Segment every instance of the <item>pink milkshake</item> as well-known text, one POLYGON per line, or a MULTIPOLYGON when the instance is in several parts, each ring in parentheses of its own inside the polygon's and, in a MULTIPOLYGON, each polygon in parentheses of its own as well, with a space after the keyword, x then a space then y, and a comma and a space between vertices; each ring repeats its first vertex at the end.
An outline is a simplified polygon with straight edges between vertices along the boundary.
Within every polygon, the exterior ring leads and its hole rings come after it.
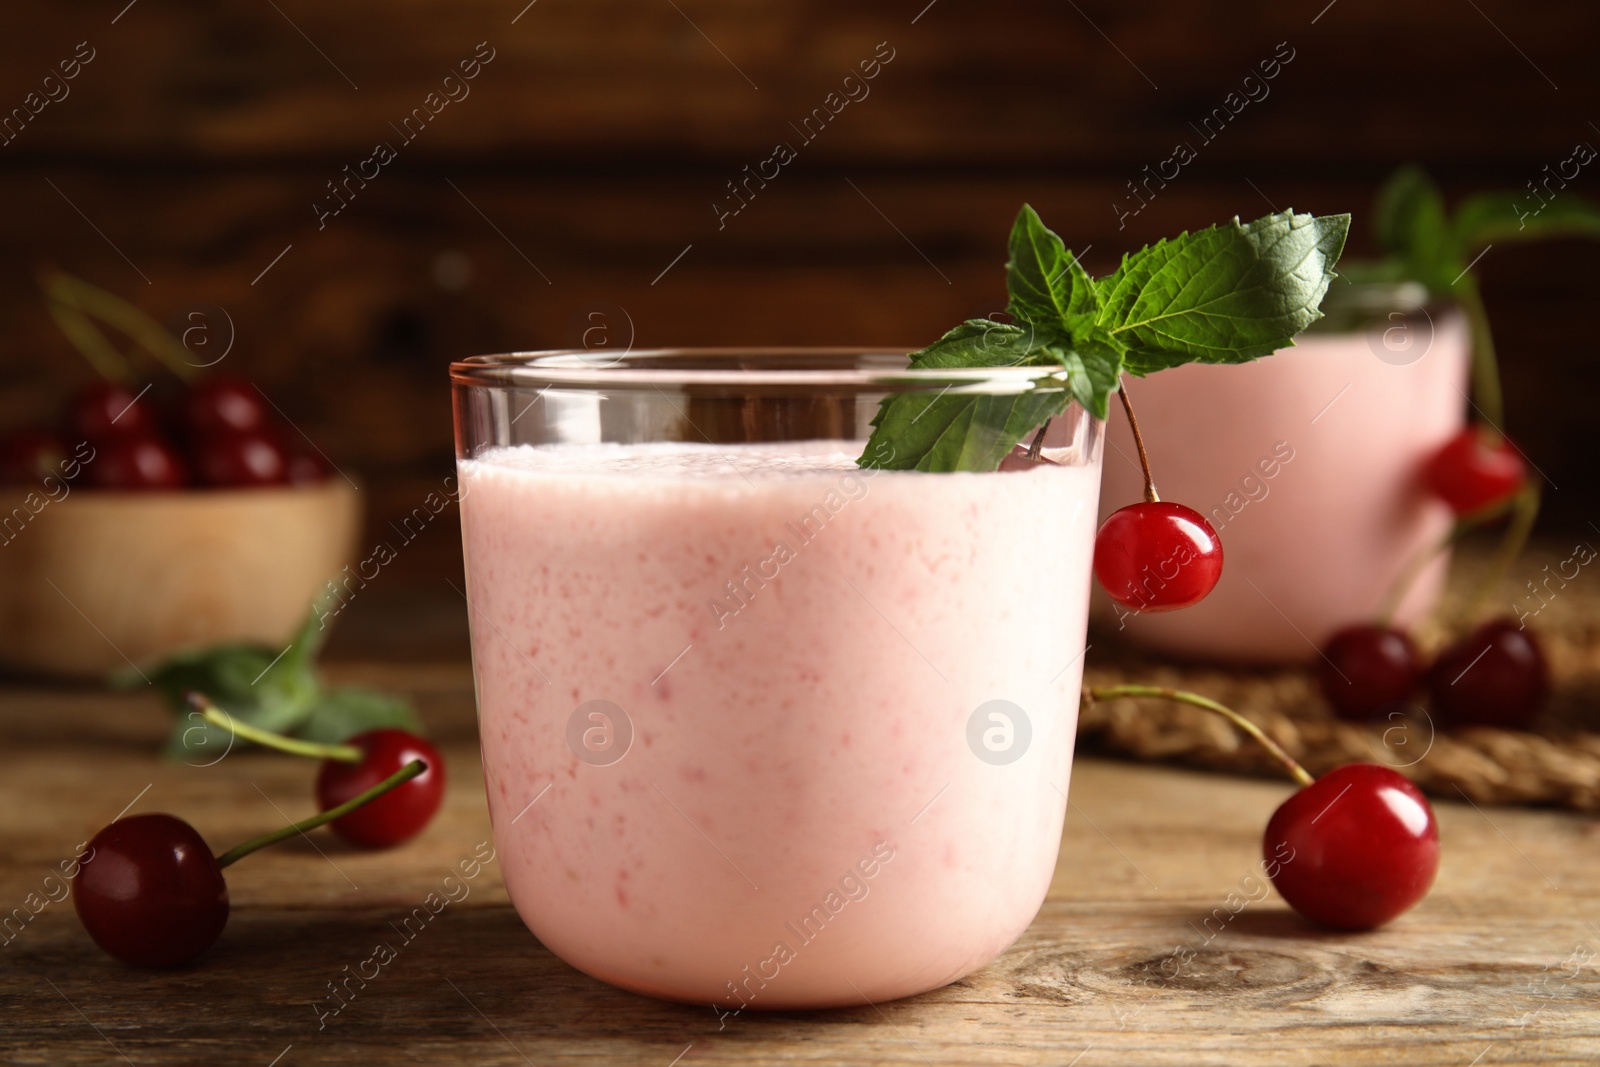
MULTIPOLYGON (((597 400, 562 398, 538 417, 541 437, 564 425, 568 441, 464 448, 459 470, 481 736, 490 810, 509 894, 526 924, 550 950, 589 974, 644 994, 716 1006, 719 1014, 877 1002, 946 985, 995 959, 1033 919, 1052 877, 1065 807, 1080 681, 1099 470, 1099 426, 1076 410, 1056 422, 1045 454, 1061 463, 1020 472, 934 474, 856 469, 875 399, 856 397, 842 421, 858 438, 693 444, 682 401, 657 408, 674 426, 660 441, 608 442, 604 405, 630 404, 622 387, 597 400), (574 432, 583 409, 600 416, 574 432)), ((504 410, 513 414, 538 391, 524 386, 504 410)), ((752 436, 776 436, 771 419, 752 436)))
MULTIPOLYGON (((1469 360, 1468 330, 1458 311, 1418 306, 1368 317, 1365 328, 1315 329, 1297 338, 1295 347, 1253 363, 1227 366, 1187 365, 1128 383, 1161 497, 1193 507, 1207 517, 1223 542, 1225 562, 1220 582, 1206 600, 1181 612, 1132 614, 1097 594, 1096 621, 1141 644, 1180 655, 1234 661, 1286 663, 1315 659, 1317 645, 1344 624, 1372 620, 1392 583, 1415 554, 1441 541, 1453 520, 1447 506, 1430 498, 1418 480, 1422 463, 1464 424, 1469 360)), ((1100 515, 1142 499, 1142 481, 1127 421, 1114 414, 1109 435, 1100 515)), ((1432 609, 1444 582, 1447 560, 1443 556, 1422 573, 1396 615, 1401 625, 1411 625, 1432 609)), ((1327 301, 1335 314, 1349 284, 1336 282, 1327 301)))

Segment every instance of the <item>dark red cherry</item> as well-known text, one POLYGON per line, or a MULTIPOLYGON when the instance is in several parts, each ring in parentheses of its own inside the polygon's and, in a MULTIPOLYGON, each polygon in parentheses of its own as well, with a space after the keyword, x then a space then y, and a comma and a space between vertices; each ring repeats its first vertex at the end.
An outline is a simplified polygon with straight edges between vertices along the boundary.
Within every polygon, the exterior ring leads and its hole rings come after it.
POLYGON ((319 809, 326 812, 375 786, 417 759, 427 764, 427 770, 370 803, 330 823, 333 830, 350 843, 365 848, 387 848, 412 838, 426 828, 441 804, 445 787, 445 765, 436 748, 424 739, 401 729, 384 728, 357 735, 343 743, 361 749, 365 756, 359 764, 329 758, 323 762, 315 785, 319 809))
POLYGON ((229 917, 229 899, 222 872, 210 848, 188 823, 167 814, 140 814, 113 822, 91 840, 72 892, 77 915, 93 940, 108 953, 132 966, 168 967, 186 964, 201 955, 217 940, 229 917))
POLYGON ((100 438, 95 444, 95 457, 83 466, 87 483, 96 488, 119 491, 153 491, 179 489, 187 483, 188 475, 184 463, 175 450, 157 437, 141 435, 100 438))
POLYGON ((329 466, 320 454, 306 446, 290 446, 287 465, 287 480, 294 485, 318 484, 327 480, 330 474, 329 466))
POLYGON ((67 455, 65 443, 59 435, 47 430, 21 430, 10 434, 0 441, 0 484, 37 484, 47 477, 61 478, 67 455))
POLYGON ((213 434, 199 440, 193 453, 200 483, 220 488, 248 488, 286 484, 289 480, 289 457, 276 436, 268 431, 253 430, 213 434))
POLYGON ((1138 611, 1161 612, 1190 606, 1204 598, 1219 581, 1223 563, 1222 545, 1211 525, 1195 510, 1172 502, 1144 502, 1121 508, 1108 517, 1096 536, 1093 565, 1098 582, 1113 599, 1138 611))
POLYGON ((188 433, 195 439, 226 433, 264 430, 269 424, 268 413, 260 393, 245 379, 224 375, 218 375, 204 379, 191 388, 181 401, 180 416, 188 433))
POLYGON ((69 398, 65 411, 66 426, 70 434, 96 443, 113 437, 132 435, 148 436, 157 433, 157 419, 148 398, 140 399, 140 389, 109 382, 99 382, 83 388, 69 398))
POLYGON ((1466 637, 1445 649, 1438 657, 1426 680, 1436 716, 1444 726, 1484 725, 1514 728, 1527 726, 1544 707, 1549 691, 1549 673, 1544 655, 1532 631, 1521 627, 1516 620, 1505 618, 1488 621, 1466 637))
POLYGON ((1331 770, 1283 802, 1269 821, 1263 840, 1264 868, 1283 898, 1299 913, 1324 925, 1345 930, 1370 930, 1391 921, 1422 899, 1432 885, 1439 863, 1439 838, 1434 814, 1424 795, 1407 779, 1393 769, 1370 763, 1354 763, 1331 770))
POLYGON ((1403 631, 1376 625, 1356 625, 1340 630, 1323 646, 1321 660, 1318 665, 1318 681, 1322 692, 1339 717, 1354 721, 1366 721, 1387 706, 1410 697, 1420 684, 1423 671, 1419 653, 1412 639, 1403 631))
POLYGON ((1433 493, 1445 501, 1457 515, 1468 515, 1508 499, 1526 484, 1528 476, 1526 463, 1508 439, 1487 428, 1474 425, 1462 430, 1428 460, 1424 469, 1424 480, 1433 493))

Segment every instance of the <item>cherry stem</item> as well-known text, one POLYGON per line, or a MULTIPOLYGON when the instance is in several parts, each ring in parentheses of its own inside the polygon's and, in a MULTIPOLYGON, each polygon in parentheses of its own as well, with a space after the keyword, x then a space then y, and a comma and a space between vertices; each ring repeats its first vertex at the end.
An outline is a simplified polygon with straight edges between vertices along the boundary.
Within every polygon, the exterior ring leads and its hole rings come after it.
POLYGON ((1445 538, 1416 552, 1397 577, 1386 595, 1377 617, 1378 624, 1387 627, 1392 625, 1393 619, 1405 597, 1428 564, 1470 531, 1502 517, 1511 512, 1514 516, 1491 571, 1491 579, 1480 585, 1468 602, 1472 609, 1465 613, 1469 617, 1487 592, 1502 579, 1506 570, 1525 545, 1539 506, 1539 487, 1530 484, 1514 496, 1458 518, 1445 538))
POLYGON ((112 327, 133 341, 138 348, 163 365, 183 382, 194 377, 195 365, 190 362, 185 346, 149 314, 127 301, 63 271, 53 270, 41 275, 40 282, 52 307, 52 313, 70 340, 102 374, 113 369, 110 380, 125 381, 130 374, 128 360, 110 346, 94 320, 112 327), (110 368, 102 364, 107 352, 114 353, 121 368, 110 368))
POLYGON ((1145 502, 1156 503, 1160 499, 1155 488, 1144 443, 1137 419, 1127 394, 1125 380, 1120 382, 1117 393, 1128 420, 1139 458, 1144 481, 1145 502))
POLYGON ((1042 449, 1044 438, 1053 419, 1046 419, 1033 438, 1027 450, 1027 457, 1031 460, 1039 460, 1042 449))
POLYGON ((1471 620, 1487 596, 1503 581, 1511 566, 1526 545, 1537 517, 1541 501, 1541 490, 1537 483, 1530 481, 1510 502, 1511 518, 1489 570, 1470 596, 1463 614, 1464 618, 1471 620))
POLYGON ((302 834, 338 819, 373 801, 428 770, 428 764, 423 760, 415 759, 377 785, 346 802, 310 818, 242 843, 216 859, 220 868, 225 868, 248 854, 298 834, 302 834))
POLYGON ((1280 761, 1301 786, 1311 785, 1315 779, 1309 772, 1255 724, 1237 712, 1213 700, 1191 692, 1164 687, 1141 685, 1117 685, 1098 687, 1088 687, 1083 691, 1086 702, 1133 698, 1157 698, 1190 705, 1220 715, 1253 738, 1280 761))
POLYGON ((207 722, 229 731, 236 736, 260 745, 295 755, 333 760, 350 763, 359 763, 366 757, 362 749, 352 745, 326 744, 291 738, 238 721, 201 694, 192 691, 185 694, 186 702, 207 722))
POLYGON ((1472 386, 1477 408, 1481 417, 1496 438, 1500 436, 1498 428, 1503 421, 1503 399, 1495 348, 1486 310, 1475 278, 1469 275, 1462 280, 1466 282, 1458 301, 1465 311, 1469 322, 1472 362, 1472 386))

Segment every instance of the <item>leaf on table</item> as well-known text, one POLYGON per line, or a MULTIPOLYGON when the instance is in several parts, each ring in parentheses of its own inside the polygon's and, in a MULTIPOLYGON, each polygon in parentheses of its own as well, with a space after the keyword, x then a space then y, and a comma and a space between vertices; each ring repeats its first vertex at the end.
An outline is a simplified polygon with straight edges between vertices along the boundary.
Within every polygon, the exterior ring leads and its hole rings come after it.
POLYGON ((297 736, 306 740, 329 744, 341 743, 358 734, 381 728, 397 728, 419 733, 419 722, 409 702, 394 694, 357 687, 341 687, 326 691, 317 699, 297 732, 297 736))

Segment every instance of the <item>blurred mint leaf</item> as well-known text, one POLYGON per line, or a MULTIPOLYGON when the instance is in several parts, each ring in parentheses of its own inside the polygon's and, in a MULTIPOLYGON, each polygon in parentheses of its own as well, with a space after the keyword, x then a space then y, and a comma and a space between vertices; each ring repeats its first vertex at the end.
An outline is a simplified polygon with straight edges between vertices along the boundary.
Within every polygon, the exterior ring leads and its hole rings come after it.
POLYGON ((409 705, 400 698, 370 690, 352 689, 324 690, 315 666, 326 636, 325 601, 319 598, 288 645, 279 649, 248 643, 229 643, 177 653, 142 674, 130 669, 115 673, 110 684, 125 689, 142 685, 147 677, 176 715, 165 751, 169 757, 206 759, 240 745, 225 729, 208 724, 185 703, 184 695, 191 690, 201 693, 238 721, 267 731, 334 743, 363 730, 392 725, 416 731, 418 725, 409 705))
POLYGON ((1478 194, 1464 199, 1451 217, 1439 189, 1422 169, 1410 164, 1397 170, 1380 189, 1375 206, 1375 236, 1387 255, 1373 276, 1386 280, 1413 280, 1426 285, 1433 294, 1461 296, 1454 288, 1479 252, 1493 244, 1534 241, 1567 236, 1600 237, 1600 207, 1574 192, 1555 190, 1550 200, 1511 191, 1478 194))
POLYGON ((1569 236, 1600 237, 1600 207, 1576 194, 1563 191, 1548 203, 1508 193, 1479 194, 1462 201, 1455 214, 1447 255, 1454 267, 1459 260, 1458 275, 1477 252, 1491 244, 1535 241, 1569 236))
POLYGON ((1379 190, 1374 209, 1374 235, 1380 247, 1407 267, 1407 275, 1432 287, 1449 284, 1446 244, 1449 231, 1443 197, 1435 183, 1421 168, 1408 165, 1397 170, 1379 190))
POLYGON ((1124 368, 1139 375, 1191 362, 1244 363, 1292 345, 1293 337, 1321 316, 1319 306, 1335 274, 1333 268, 1343 248, 1350 221, 1349 215, 1317 216, 1284 212, 1243 224, 1239 220, 1165 240, 1125 257, 1119 270, 1097 283, 1103 305, 1098 323, 1128 347, 1124 368))
POLYGON ((341 743, 355 735, 379 728, 397 728, 420 733, 418 720, 409 702, 393 694, 356 687, 342 687, 325 691, 314 703, 308 715, 296 733, 301 739, 330 744, 341 743))

